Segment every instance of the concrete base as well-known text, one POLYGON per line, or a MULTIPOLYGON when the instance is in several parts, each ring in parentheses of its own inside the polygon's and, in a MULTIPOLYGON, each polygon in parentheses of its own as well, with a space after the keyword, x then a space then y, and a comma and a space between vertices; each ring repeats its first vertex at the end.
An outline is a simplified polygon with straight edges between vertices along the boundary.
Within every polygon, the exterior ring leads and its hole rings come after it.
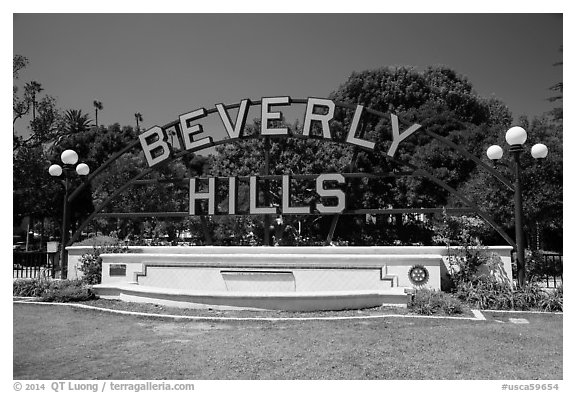
MULTIPOLYGON (((95 286, 96 293, 103 298, 161 304, 168 306, 194 308, 308 311, 370 308, 386 304, 407 305, 406 291, 424 287, 440 291, 442 276, 446 271, 447 249, 440 247, 132 247, 131 253, 115 254, 103 254, 102 284, 95 286), (414 278, 426 277, 423 282, 415 282, 414 278)), ((498 274, 506 278, 506 260, 504 255, 498 274)))

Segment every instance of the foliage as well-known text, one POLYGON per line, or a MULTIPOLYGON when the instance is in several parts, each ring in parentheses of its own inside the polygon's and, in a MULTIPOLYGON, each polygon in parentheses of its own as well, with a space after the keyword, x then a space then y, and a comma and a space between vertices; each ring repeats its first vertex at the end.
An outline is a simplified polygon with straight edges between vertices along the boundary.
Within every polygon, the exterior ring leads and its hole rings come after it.
POLYGON ((83 274, 82 278, 82 282, 89 284, 97 284, 101 283, 102 271, 102 259, 99 254, 106 253, 126 253, 130 251, 127 247, 116 244, 107 244, 109 245, 94 246, 92 252, 86 253, 81 256, 79 260, 80 264, 80 270, 83 274))
POLYGON ((470 281, 463 281, 458 284, 454 293, 457 298, 473 307, 481 309, 488 309, 505 310, 509 309, 516 310, 532 310, 555 311, 562 311, 563 303, 563 292, 561 287, 549 293, 535 283, 528 283, 524 287, 515 289, 490 277, 483 276, 470 281))
POLYGON ((90 285, 78 280, 55 280, 40 278, 38 279, 22 279, 13 281, 13 296, 32 297, 37 297, 39 300, 49 302, 72 302, 90 300, 96 298, 95 294, 90 285))
POLYGON ((20 71, 26 67, 29 63, 29 60, 24 56, 17 54, 16 53, 13 57, 13 78, 18 80, 20 71))
POLYGON ((441 244, 446 246, 448 250, 448 271, 451 281, 449 287, 465 282, 471 282, 478 276, 480 266, 486 266, 490 269, 495 263, 493 255, 481 244, 480 237, 482 233, 486 230, 486 224, 478 218, 465 216, 457 217, 448 215, 444 213, 441 220, 436 222, 434 228, 436 235, 434 239, 436 243, 441 244))
MULTIPOLYGON (((394 160, 387 156, 390 139, 391 121, 389 117, 381 117, 364 113, 359 132, 366 139, 376 142, 375 152, 354 152, 352 146, 307 139, 293 139, 271 140, 269 148, 265 148, 263 140, 243 140, 238 143, 216 147, 217 155, 212 157, 212 175, 250 175, 262 173, 264 166, 264 152, 268 152, 272 174, 346 172, 388 173, 409 171, 415 167, 422 168, 417 175, 383 177, 378 179, 349 179, 346 191, 349 209, 376 208, 408 208, 433 207, 454 205, 446 188, 431 180, 427 174, 435 176, 449 187, 456 188, 468 179, 475 167, 473 163, 426 134, 427 129, 451 140, 477 155, 484 154, 482 145, 489 139, 496 140, 501 127, 510 125, 512 118, 506 107, 498 100, 481 98, 474 91, 470 82, 447 67, 431 67, 420 73, 410 67, 383 68, 355 73, 330 96, 333 101, 358 104, 381 112, 397 114, 405 126, 414 123, 422 124, 422 131, 403 141, 394 160)), ((376 217, 374 225, 366 225, 364 217, 340 217, 334 239, 357 245, 370 244, 432 244, 432 229, 426 220, 408 215, 376 217)), ((297 217, 305 231, 301 236, 315 242, 324 239, 332 223, 332 217, 297 217)), ((330 124, 333 141, 343 141, 351 124, 353 111, 338 107, 330 124)), ((293 196, 295 203, 307 205, 314 202, 314 194, 306 191, 311 188, 305 181, 295 185, 293 196)), ((288 124, 282 120, 277 122, 279 127, 286 127, 294 134, 301 134, 301 127, 298 123, 288 124)), ((247 130, 246 136, 258 132, 259 121, 255 121, 247 130)), ((270 203, 279 203, 278 198, 273 194, 270 203)), ((311 135, 319 131, 312 127, 311 135)), ((294 226, 294 221, 286 223, 294 226)))
POLYGON ((508 309, 513 308, 512 290, 508 285, 499 282, 489 277, 483 276, 470 281, 463 281, 458 283, 454 293, 457 298, 475 308, 484 309, 508 309))
POLYGON ((13 153, 13 211, 14 225, 17 225, 24 216, 34 216, 38 217, 47 216, 57 216, 61 215, 63 192, 63 187, 55 181, 47 174, 48 160, 41 147, 32 147, 24 146, 13 153))
MULTIPOLYGON (((542 251, 538 250, 526 250, 525 255, 525 259, 526 277, 527 281, 533 281, 535 282, 543 280, 547 277, 562 276, 562 264, 551 264, 547 262, 542 251)), ((512 268, 516 268, 515 263, 512 268)))
MULTIPOLYGON (((179 160, 152 171, 146 178, 157 183, 131 186, 128 192, 123 192, 116 197, 113 204, 115 210, 120 212, 163 211, 185 211, 187 207, 187 181, 174 182, 170 179, 184 178, 188 175, 195 175, 207 167, 207 158, 189 153, 179 160)), ((54 150, 55 158, 64 149, 73 148, 86 164, 91 168, 99 168, 113 155, 138 139, 137 131, 131 126, 122 127, 117 123, 107 127, 93 127, 87 131, 67 136, 54 150)), ((92 182, 91 204, 98 206, 124 186, 131 179, 148 169, 143 153, 134 151, 129 151, 112 162, 105 171, 92 182)), ((132 239, 169 235, 169 240, 173 240, 178 232, 187 228, 187 222, 164 221, 153 218, 121 220, 115 221, 104 219, 97 219, 92 222, 91 232, 109 233, 115 231, 119 237, 125 240, 128 236, 132 239)))
POLYGON ((415 313, 425 315, 431 315, 441 313, 446 315, 463 314, 463 305, 461 301, 449 294, 439 291, 427 289, 418 289, 408 303, 408 308, 415 313))
POLYGON ((94 100, 93 103, 93 105, 95 109, 95 124, 98 129, 98 111, 102 111, 103 109, 103 105, 101 101, 94 100))
POLYGON ((487 224, 481 219, 477 217, 462 215, 464 216, 453 216, 449 215, 444 211, 440 219, 434 222, 434 231, 435 235, 433 239, 435 243, 445 245, 449 247, 454 245, 463 246, 474 246, 480 244, 480 238, 484 236, 489 229, 487 224))
POLYGON ((44 147, 50 146, 57 142, 65 133, 65 120, 60 110, 57 106, 57 100, 53 97, 48 95, 41 98, 36 104, 36 116, 30 121, 31 135, 27 142, 28 145, 37 146, 41 145, 44 147))
MULTIPOLYGON (((562 250, 563 206, 563 148, 562 123, 554 120, 549 116, 542 116, 530 122, 526 119, 521 120, 520 125, 525 128, 529 136, 529 146, 538 143, 542 143, 548 146, 549 154, 545 160, 534 160, 527 150, 521 156, 523 198, 524 230, 527 234, 527 247, 535 249, 540 248, 551 250, 562 250)), ((496 222, 503 227, 512 235, 514 226, 514 199, 513 192, 505 188, 502 184, 486 171, 476 169, 467 181, 461 184, 458 189, 482 209, 490 213, 496 222)), ((512 157, 509 152, 505 152, 498 169, 509 179, 514 179, 512 157)), ((493 143, 497 143, 508 150, 508 145, 495 139, 493 143)), ((453 204, 459 203, 452 199, 453 204)))
POLYGON ((486 266, 491 267, 493 262, 493 256, 489 253, 481 245, 473 246, 467 244, 455 249, 449 249, 449 259, 450 273, 452 280, 456 283, 472 281, 478 275, 478 271, 481 266, 486 266))
MULTIPOLYGON (((358 171, 375 172, 405 171, 413 165, 426 171, 453 188, 467 179, 474 165, 463 157, 427 135, 425 131, 431 131, 455 142, 473 153, 478 150, 479 140, 487 138, 496 133, 495 125, 506 123, 510 117, 504 106, 493 101, 486 101, 476 95, 469 81, 444 67, 431 67, 421 73, 406 67, 397 68, 385 68, 353 74, 332 96, 339 101, 359 103, 376 110, 395 113, 407 122, 422 124, 422 130, 403 141, 394 160, 387 157, 387 148, 390 144, 390 118, 367 118, 364 124, 365 132, 369 139, 376 141, 381 148, 370 154, 362 154, 358 163, 358 171)), ((386 207, 436 207, 448 205, 449 192, 425 176, 407 176, 386 179, 366 188, 353 190, 353 200, 363 200, 373 198, 386 207)), ((396 225, 391 228, 397 239, 405 242, 400 229, 406 222, 397 218, 396 225)), ((349 118, 340 118, 346 130, 349 118)), ((425 237, 419 241, 426 243, 425 237)))
POLYGON ((90 300, 96 298, 96 296, 91 286, 80 280, 62 280, 58 281, 53 281, 41 296, 41 300, 47 302, 56 302, 60 303, 69 302, 76 302, 90 300))
POLYGON ((17 85, 20 76, 20 72, 25 69, 29 62, 26 57, 19 55, 14 55, 13 60, 13 76, 14 80, 13 93, 13 150, 15 151, 20 148, 36 148, 46 143, 53 142, 61 133, 59 130, 63 128, 62 116, 60 111, 56 106, 56 99, 48 94, 41 97, 38 95, 44 90, 40 82, 34 81, 27 82, 22 86, 17 85), (16 122, 20 119, 27 117, 32 110, 32 117, 29 124, 29 134, 25 140, 22 132, 17 132, 16 127, 16 122), (23 86, 23 94, 20 93, 23 86))
POLYGON ((563 286, 559 286, 550 292, 544 298, 540 300, 539 307, 541 309, 544 311, 563 311, 563 286))
POLYGON ((30 297, 39 297, 46 292, 46 290, 50 287, 52 280, 38 278, 34 279, 17 279, 13 281, 13 296, 30 297))
MULTIPOLYGON (((477 222, 466 217, 457 218, 444 215, 443 220, 437 224, 438 242, 445 244, 448 248, 448 254, 450 285, 445 285, 446 289, 451 290, 457 298, 473 307, 483 309, 504 309, 527 310, 538 309, 551 310, 561 308, 562 302, 562 291, 557 291, 551 296, 535 283, 530 282, 522 288, 513 289, 509 283, 501 281, 492 276, 484 274, 478 270, 482 266, 486 266, 490 269, 494 267, 496 262, 491 254, 483 247, 475 234, 478 228, 477 222)), ((529 253, 527 261, 534 260, 540 253, 534 253, 532 257, 529 253)), ((534 269, 531 274, 536 275, 538 270, 534 269)))
MULTIPOLYGON (((549 88, 553 93, 554 95, 548 98, 548 101, 552 102, 563 101, 563 82, 561 81, 556 83, 549 88)), ((563 110, 562 106, 552 109, 550 115, 556 120, 563 120, 563 110)), ((556 66, 563 66, 563 62, 559 61, 552 65, 556 66)), ((559 50, 562 51, 562 46, 559 50)))
POLYGON ((513 301, 512 308, 519 310, 524 310, 539 309, 543 300, 547 298, 547 293, 536 283, 526 283, 523 287, 515 289, 513 292, 513 301))
POLYGON ((138 112, 134 114, 136 122, 136 129, 138 132, 140 128, 139 126, 140 122, 144 121, 143 120, 142 114, 138 112))
POLYGON ((88 114, 82 112, 82 110, 71 109, 66 111, 64 115, 66 131, 69 134, 81 133, 90 130, 91 121, 88 114))
POLYGON ((102 246, 115 246, 119 244, 119 239, 113 236, 95 235, 97 236, 91 236, 81 241, 74 243, 74 246, 91 246, 95 247, 102 246))

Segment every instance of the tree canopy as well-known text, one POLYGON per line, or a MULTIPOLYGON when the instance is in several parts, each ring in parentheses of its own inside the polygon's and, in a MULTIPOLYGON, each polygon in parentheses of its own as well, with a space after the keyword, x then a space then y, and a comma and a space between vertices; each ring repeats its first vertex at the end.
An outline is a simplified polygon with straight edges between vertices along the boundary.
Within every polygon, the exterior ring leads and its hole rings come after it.
MULTIPOLYGON (((386 153, 390 143, 390 119, 366 115, 361 126, 366 137, 382 148, 370 153, 359 151, 356 155, 351 147, 308 140, 292 139, 272 140, 268 151, 272 174, 344 172, 351 171, 383 173, 405 170, 412 166, 426 170, 492 215, 496 222, 512 234, 511 205, 513 199, 509 192, 472 161, 427 134, 427 130, 446 138, 478 157, 485 159, 486 148, 493 144, 504 145, 505 132, 512 124, 512 115, 503 102, 493 98, 486 99, 477 95, 468 80, 447 67, 429 67, 421 73, 410 67, 384 68, 353 73, 329 98, 342 102, 361 105, 383 112, 392 112, 409 122, 421 123, 423 132, 417 132, 402 142, 395 160, 388 159, 386 153)), ((427 177, 407 176, 364 181, 354 180, 348 190, 351 208, 460 207, 463 202, 427 177)), ((355 244, 388 244, 433 243, 434 216, 423 222, 407 216, 381 217, 366 221, 365 217, 347 217, 342 217, 335 233, 338 241, 355 244)), ((527 226, 533 227, 538 216, 539 227, 561 228, 561 180, 561 153, 545 164, 536 164, 528 153, 523 158, 525 191, 525 212, 527 226), (532 183, 543 178, 547 179, 549 199, 541 197, 532 183), (555 219, 545 220, 546 212, 553 208, 555 219)), ((261 139, 220 146, 212 160, 212 175, 245 175, 262 173, 265 147, 261 139)), ((524 124, 534 141, 561 147, 561 131, 554 130, 554 125, 543 120, 535 120, 534 124, 524 124)), ((327 234, 330 217, 283 217, 291 226, 297 221, 308 229, 311 236, 323 237, 327 234)), ((339 135, 349 128, 353 111, 337 110, 331 125, 332 132, 339 135)), ((311 197, 306 193, 307 185, 303 183, 294 193, 295 203, 310 203, 311 197)), ((485 226, 484 241, 502 243, 497 234, 485 226)), ((301 131, 299 124, 285 124, 279 126, 288 127, 294 134, 301 131)), ((249 134, 260 127, 257 119, 248 130, 249 134)), ((277 195, 271 195, 272 203, 279 203, 277 195)))

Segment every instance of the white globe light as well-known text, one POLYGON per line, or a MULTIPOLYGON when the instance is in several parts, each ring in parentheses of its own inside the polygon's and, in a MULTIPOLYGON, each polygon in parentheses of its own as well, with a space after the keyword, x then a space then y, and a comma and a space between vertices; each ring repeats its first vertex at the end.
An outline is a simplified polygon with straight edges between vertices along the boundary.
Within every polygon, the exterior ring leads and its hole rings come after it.
POLYGON ((61 155, 61 159, 64 164, 74 165, 78 161, 78 157, 77 153, 73 150, 65 150, 61 155))
POLYGON ((498 160, 502 158, 503 154, 503 149, 498 145, 493 145, 488 148, 486 153, 489 159, 494 160, 498 160))
POLYGON ((50 166, 48 171, 50 175, 56 177, 61 175, 63 170, 61 166, 56 164, 54 164, 50 166))
POLYGON ((532 157, 538 159, 542 159, 546 157, 548 153, 548 148, 543 144, 536 144, 532 147, 531 151, 532 157))
POLYGON ((89 174, 90 170, 87 164, 83 163, 80 163, 76 168, 76 173, 77 171, 78 175, 85 176, 89 174))
POLYGON ((506 140, 509 145, 521 145, 525 143, 527 138, 527 133, 522 127, 516 126, 509 129, 506 134, 506 140))

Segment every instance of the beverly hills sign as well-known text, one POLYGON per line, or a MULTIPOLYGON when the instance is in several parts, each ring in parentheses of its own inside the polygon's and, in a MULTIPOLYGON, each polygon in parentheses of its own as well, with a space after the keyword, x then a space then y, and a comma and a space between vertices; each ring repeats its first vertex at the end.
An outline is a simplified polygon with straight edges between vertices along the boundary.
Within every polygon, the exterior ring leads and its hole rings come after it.
MULTIPOLYGON (((264 97, 258 103, 245 99, 234 105, 218 104, 209 109, 202 108, 183 114, 176 120, 162 127, 155 126, 144 132, 115 158, 102 165, 96 172, 100 172, 121 155, 140 145, 149 166, 123 184, 96 207, 90 217, 79 226, 72 238, 76 240, 95 216, 125 218, 156 217, 162 218, 198 216, 207 245, 214 245, 206 215, 263 215, 263 245, 273 245, 271 231, 275 231, 276 243, 280 243, 285 226, 280 219, 273 224, 272 215, 333 214, 324 245, 331 245, 341 215, 437 214, 475 212, 492 225, 512 245, 511 239, 490 217, 448 185, 423 168, 394 157, 401 142, 421 128, 419 124, 404 124, 401 132, 398 117, 363 107, 320 98, 292 99, 288 96, 264 97), (235 176, 181 179, 142 179, 160 166, 191 153, 211 147, 255 138, 264 139, 263 168, 261 176, 235 176), (355 204, 346 202, 347 179, 384 177, 416 176, 426 178, 462 200, 464 208, 396 208, 385 206, 354 208, 355 204), (347 173, 269 175, 269 139, 281 137, 318 140, 355 146, 347 173), (112 200, 133 185, 165 183, 182 184, 189 189, 189 211, 114 212, 100 213, 112 200), (385 151, 399 169, 391 172, 353 173, 359 148, 366 151, 385 151), (364 135, 367 116, 390 119, 391 139, 381 146, 364 135), (302 131, 292 134, 279 120, 283 118, 277 106, 305 105, 302 131), (204 131, 205 118, 212 114, 219 116, 228 137, 216 141, 204 131), (253 133, 245 133, 246 121, 250 107, 260 105, 261 127, 253 133), (339 116, 337 109, 346 109, 351 121, 347 130, 337 129, 330 121, 339 116), (247 204, 237 202, 248 193, 247 204), (295 198, 296 189, 303 199, 295 198)), ((333 310, 377 307, 385 303, 406 304, 405 289, 427 286, 435 290, 440 290, 443 259, 447 249, 440 247, 253 247, 168 247, 144 247, 133 253, 102 254, 102 284, 95 287, 101 297, 193 308, 221 308, 302 311, 333 310)), ((510 246, 500 250, 507 275, 511 277, 510 246)), ((438 135, 438 139, 453 149, 459 147, 438 135)), ((433 132, 422 130, 429 136, 436 137, 433 132)), ((68 271, 77 271, 73 263, 68 271)))
MULTIPOLYGON (((334 118, 336 103, 332 100, 319 98, 307 98, 302 134, 304 137, 334 141, 329 122, 334 118), (311 135, 313 123, 319 124, 320 135, 311 135)), ((181 115, 176 125, 177 136, 183 149, 187 151, 197 151, 215 145, 213 137, 204 135, 204 128, 196 122, 207 117, 208 112, 204 107, 181 115)), ((208 178, 207 191, 198 192, 196 178, 190 179, 190 196, 189 215, 198 215, 197 202, 207 200, 207 211, 199 214, 237 214, 237 199, 238 181, 237 177, 228 177, 228 209, 224 212, 216 212, 216 178, 208 178)), ((342 174, 332 173, 318 175, 316 179, 316 192, 321 200, 332 199, 331 203, 318 202, 314 208, 321 214, 338 214, 344 211, 346 204, 346 195, 340 188, 346 181, 342 174), (326 187, 336 182, 337 187, 326 187)), ((258 206, 258 176, 249 176, 249 196, 250 203, 249 214, 311 214, 311 206, 290 206, 291 175, 282 175, 282 203, 281 207, 271 206, 258 206)), ((153 167, 169 159, 173 153, 165 129, 155 126, 140 134, 139 140, 149 167, 153 167)), ((270 121, 281 120, 282 112, 273 111, 273 107, 290 105, 294 102, 289 96, 263 97, 261 103, 261 126, 259 132, 262 137, 289 136, 288 128, 271 126, 270 121)), ((245 138, 244 131, 249 108, 253 104, 251 100, 245 99, 239 103, 235 122, 233 122, 227 109, 223 104, 216 104, 215 107, 230 141, 245 138)), ((372 152, 376 146, 375 142, 358 137, 358 127, 365 108, 361 105, 356 105, 351 123, 344 142, 372 152)), ((390 113, 392 142, 387 152, 388 156, 394 156, 400 143, 420 128, 420 124, 413 124, 401 133, 397 116, 390 113)))

